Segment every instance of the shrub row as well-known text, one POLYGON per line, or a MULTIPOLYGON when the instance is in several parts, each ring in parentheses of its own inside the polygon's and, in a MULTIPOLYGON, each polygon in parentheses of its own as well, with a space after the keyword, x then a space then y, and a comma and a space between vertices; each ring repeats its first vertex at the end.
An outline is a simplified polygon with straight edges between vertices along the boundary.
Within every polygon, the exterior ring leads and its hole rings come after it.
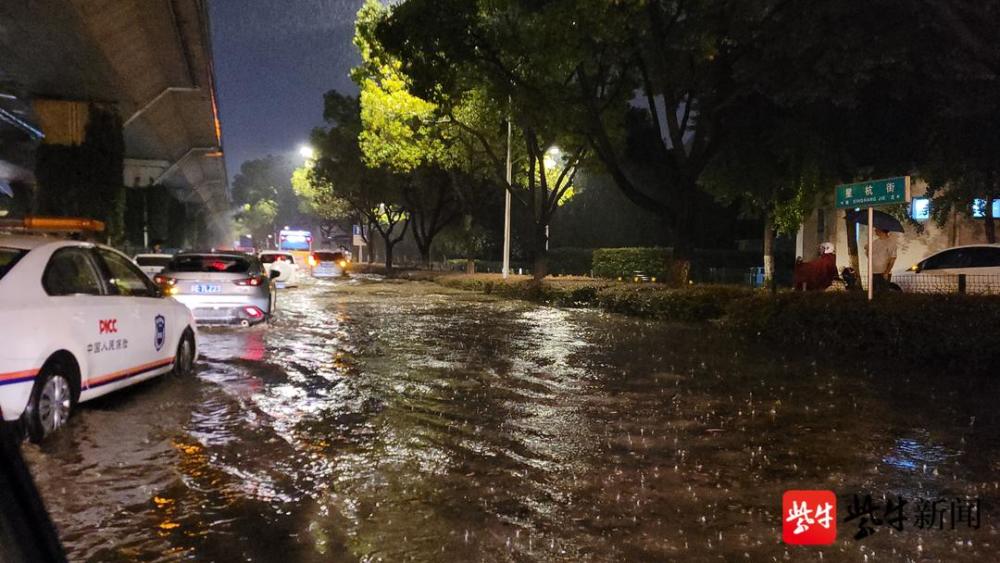
POLYGON ((436 279, 439 283, 454 288, 481 292, 509 298, 537 301, 555 305, 585 307, 598 307, 608 311, 663 320, 697 322, 721 318, 731 300, 749 298, 752 294, 751 290, 739 287, 721 286, 703 286, 680 289, 671 289, 659 284, 625 284, 586 278, 563 278, 538 284, 529 279, 515 277, 505 281, 494 276, 483 275, 464 276, 443 276, 436 279))
POLYGON ((663 248, 654 248, 634 247, 630 248, 609 248, 597 249, 593 251, 592 267, 595 276, 601 278, 616 278, 620 277, 629 278, 636 272, 661 279, 666 279, 670 270, 671 256, 671 250, 663 248))
POLYGON ((775 296, 758 296, 731 304, 726 312, 726 325, 734 334, 788 350, 799 350, 817 356, 868 360, 906 366, 933 365, 972 371, 989 369, 1000 362, 1000 331, 994 330, 1000 323, 1000 297, 988 296, 899 294, 880 295, 870 304, 862 293, 826 292, 814 294, 782 293, 775 296))
POLYGON ((594 250, 590 249, 569 247, 551 249, 548 254, 548 270, 550 274, 557 275, 577 275, 582 276, 587 275, 591 272, 594 250))
POLYGON ((1000 296, 884 294, 870 304, 863 294, 847 292, 802 293, 784 292, 776 294, 734 286, 693 286, 675 290, 659 284, 633 284, 585 278, 563 278, 538 284, 523 276, 504 281, 497 276, 451 276, 438 277, 438 282, 451 287, 564 306, 593 306, 612 312, 670 321, 697 322, 715 320, 734 337, 795 355, 891 367, 934 367, 963 372, 988 372, 1000 365, 1000 310, 1000 296))
POLYGON ((657 284, 620 284, 607 287, 597 293, 596 305, 603 309, 612 312, 673 321, 696 322, 719 319, 723 316, 732 302, 750 298, 754 292, 748 288, 735 286, 695 286, 673 290, 657 284))

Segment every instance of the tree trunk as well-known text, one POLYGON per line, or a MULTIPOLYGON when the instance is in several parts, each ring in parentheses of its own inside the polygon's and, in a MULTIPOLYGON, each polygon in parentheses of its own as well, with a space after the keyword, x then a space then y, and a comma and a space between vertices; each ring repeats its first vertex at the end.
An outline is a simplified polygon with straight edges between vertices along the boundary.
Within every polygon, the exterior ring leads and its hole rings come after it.
POLYGON ((774 241, 775 233, 773 223, 773 215, 769 211, 765 216, 763 239, 763 251, 764 281, 765 285, 773 291, 777 291, 776 290, 774 255, 774 241))
POLYGON ((987 195, 985 201, 984 220, 984 224, 986 239, 989 244, 993 244, 996 243, 996 237, 995 222, 992 211, 994 198, 992 195, 987 195))
POLYGON ((472 232, 473 218, 472 213, 466 213, 463 217, 463 229, 465 233, 465 250, 467 251, 466 264, 466 274, 476 274, 476 269, 475 260, 473 254, 472 232))
POLYGON ((417 243, 418 248, 421 258, 421 264, 425 267, 429 267, 431 262, 431 245, 430 241, 426 241, 417 243))
POLYGON ((391 271, 393 266, 393 249, 395 245, 395 242, 390 242, 387 238, 385 241, 385 267, 387 271, 391 271))
POLYGON ((535 224, 534 233, 534 244, 533 277, 534 281, 541 281, 548 273, 548 258, 546 226, 542 221, 535 224))
POLYGON ((678 212, 674 221, 673 244, 668 284, 677 287, 686 287, 689 283, 693 257, 694 257, 694 237, 692 232, 691 211, 690 201, 683 201, 684 195, 677 200, 678 212))

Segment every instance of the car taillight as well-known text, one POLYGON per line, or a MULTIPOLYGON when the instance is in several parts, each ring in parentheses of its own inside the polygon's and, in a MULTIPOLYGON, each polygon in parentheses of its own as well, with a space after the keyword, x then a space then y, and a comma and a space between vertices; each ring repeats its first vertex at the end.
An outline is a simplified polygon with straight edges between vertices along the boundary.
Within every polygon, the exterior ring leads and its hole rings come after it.
POLYGON ((254 306, 248 306, 244 307, 244 311, 249 317, 254 318, 260 318, 264 314, 262 310, 254 306))
POLYGON ((162 286, 174 286, 176 283, 176 279, 158 274, 154 276, 154 282, 162 286))
POLYGON ((260 278, 252 277, 253 278, 248 278, 240 280, 236 280, 234 283, 239 286, 258 286, 262 284, 260 278))
POLYGON ((315 255, 310 255, 308 258, 308 263, 310 267, 314 267, 316 266, 318 262, 315 255))

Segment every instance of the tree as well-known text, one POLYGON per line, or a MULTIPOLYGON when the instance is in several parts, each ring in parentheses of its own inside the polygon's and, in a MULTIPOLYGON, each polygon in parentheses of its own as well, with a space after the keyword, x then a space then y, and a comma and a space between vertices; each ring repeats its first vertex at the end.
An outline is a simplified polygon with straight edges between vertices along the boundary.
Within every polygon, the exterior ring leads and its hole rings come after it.
POLYGON ((362 129, 358 139, 365 163, 372 168, 385 167, 410 178, 403 189, 403 201, 411 217, 412 233, 424 264, 429 264, 431 247, 436 236, 461 215, 462 187, 455 182, 463 148, 442 122, 436 105, 409 93, 407 79, 400 71, 400 63, 382 49, 375 35, 376 26, 387 16, 389 9, 376 0, 367 0, 359 11, 356 21, 354 42, 361 55, 361 63, 352 70, 352 79, 359 85, 362 129))
POLYGON ((722 201, 740 203, 748 214, 763 218, 763 260, 765 281, 773 287, 775 270, 774 239, 776 234, 794 234, 808 214, 812 211, 819 196, 837 182, 837 155, 835 149, 826 145, 822 135, 815 133, 799 116, 761 96, 756 98, 751 110, 728 121, 730 132, 720 144, 716 154, 706 167, 701 179, 702 185, 722 201))
POLYGON ((324 184, 323 180, 314 176, 313 171, 314 164, 311 160, 294 171, 291 180, 292 189, 298 198, 299 204, 299 210, 302 214, 316 218, 320 223, 321 234, 325 238, 330 237, 336 224, 351 220, 355 218, 350 206, 345 200, 337 197, 329 186, 324 184))
POLYGON ((487 163, 498 183, 531 211, 534 224, 532 240, 536 279, 546 274, 547 229, 556 210, 570 192, 573 178, 588 153, 586 140, 572 130, 567 114, 548 106, 539 106, 539 92, 567 90, 565 77, 572 74, 572 64, 558 40, 547 38, 544 18, 528 9, 518 15, 533 16, 514 20, 504 19, 504 9, 516 11, 515 3, 412 0, 397 6, 375 27, 374 37, 383 50, 400 63, 399 72, 408 78, 407 86, 415 96, 433 103, 440 117, 434 123, 448 126, 448 132, 487 163), (501 47, 534 57, 518 59, 526 68, 514 76, 506 64, 492 64, 501 47), (512 182, 507 180, 506 165, 508 144, 514 145, 512 182), (545 156, 553 146, 561 147, 562 158, 557 161, 545 156), (508 138, 502 125, 508 120, 517 132, 508 138))
POLYGON ((265 157, 244 162, 233 180, 232 195, 234 203, 241 206, 248 204, 252 206, 261 201, 270 201, 274 203, 275 209, 274 221, 276 225, 290 225, 302 221, 305 217, 300 205, 300 201, 292 185, 292 177, 297 165, 292 158, 284 156, 269 155, 265 157))
MULTIPOLYGON (((561 133, 582 137, 621 190, 633 202, 660 215, 672 229, 675 255, 683 264, 693 251, 697 226, 704 222, 697 204, 705 186, 705 172, 733 136, 758 136, 741 125, 740 119, 765 103, 792 117, 802 130, 822 132, 838 177, 844 180, 911 168, 923 155, 926 124, 922 118, 935 108, 921 86, 920 63, 934 42, 914 39, 931 24, 908 5, 891 0, 873 0, 863 3, 824 3, 801 0, 554 0, 532 4, 516 0, 409 0, 397 6, 378 32, 383 45, 400 59, 415 93, 442 105, 460 93, 481 89, 490 100, 510 98, 514 120, 522 126, 554 121, 561 133), (629 168, 629 141, 624 125, 638 110, 651 133, 645 138, 657 164, 639 175, 629 168)), ((951 14, 973 10, 968 0, 953 8, 935 0, 923 0, 951 14)), ((989 45, 987 28, 979 24, 972 40, 978 45, 989 45)))
POLYGON ((318 156, 309 175, 311 186, 318 192, 316 197, 328 206, 334 203, 345 202, 356 216, 379 233, 385 245, 385 265, 390 270, 393 265, 393 249, 404 237, 409 225, 410 216, 403 204, 403 194, 410 179, 392 172, 384 167, 371 168, 365 164, 359 140, 361 130, 360 107, 357 99, 331 90, 325 96, 324 119, 330 124, 330 128, 313 130, 312 142, 318 156))
POLYGON ((973 215, 973 202, 979 200, 985 205, 981 208, 986 241, 994 244, 997 239, 993 208, 994 200, 1000 199, 1000 158, 996 157, 1000 149, 1000 96, 996 84, 1000 69, 1000 51, 993 37, 1000 12, 1000 1, 970 2, 966 0, 946 3, 933 0, 923 0, 929 15, 925 28, 933 39, 934 51, 926 54, 923 67, 926 77, 923 88, 935 98, 935 110, 928 121, 932 132, 928 140, 928 161, 921 167, 924 178, 928 181, 933 214, 939 225, 955 214, 973 215))
POLYGON ((274 225, 278 210, 278 206, 273 200, 261 199, 252 204, 248 203, 243 205, 236 219, 236 231, 241 235, 245 233, 251 234, 254 241, 261 241, 274 232, 274 225))
MULTIPOLYGON (((717 84, 702 86, 717 73, 700 71, 725 64, 724 60, 708 62, 716 57, 707 29, 710 19, 704 14, 666 13, 665 2, 558 0, 530 7, 519 1, 491 2, 411 0, 396 8, 382 35, 403 60, 406 73, 414 77, 421 93, 448 92, 465 89, 470 76, 483 76, 488 94, 497 99, 510 96, 514 119, 525 133, 526 152, 534 163, 543 163, 537 143, 528 138, 546 130, 580 138, 580 156, 589 146, 603 162, 621 189, 637 204, 667 216, 675 227, 678 256, 686 254, 690 245, 685 239, 691 218, 687 210, 698 177, 714 147, 711 134, 715 125, 710 109, 717 84), (627 174, 623 162, 621 128, 624 110, 636 89, 643 89, 664 165, 658 172, 658 188, 667 193, 650 195, 638 187, 627 174), (667 21, 684 17, 684 25, 674 26, 667 21), (665 35, 667 26, 676 37, 665 35)), ((545 210, 540 208, 535 215, 544 220, 545 210)))

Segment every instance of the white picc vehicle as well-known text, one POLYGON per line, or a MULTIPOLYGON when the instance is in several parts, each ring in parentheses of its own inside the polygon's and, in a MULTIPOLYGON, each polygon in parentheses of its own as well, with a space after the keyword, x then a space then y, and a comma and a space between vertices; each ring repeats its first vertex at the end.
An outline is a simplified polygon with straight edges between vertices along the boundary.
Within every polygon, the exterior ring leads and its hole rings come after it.
POLYGON ((171 371, 183 376, 192 372, 197 353, 195 321, 189 309, 174 299, 167 297, 125 254, 101 245, 51 237, 0 233, 0 348, 0 410, 5 421, 22 421, 30 439, 37 442, 64 426, 77 404, 171 371))

